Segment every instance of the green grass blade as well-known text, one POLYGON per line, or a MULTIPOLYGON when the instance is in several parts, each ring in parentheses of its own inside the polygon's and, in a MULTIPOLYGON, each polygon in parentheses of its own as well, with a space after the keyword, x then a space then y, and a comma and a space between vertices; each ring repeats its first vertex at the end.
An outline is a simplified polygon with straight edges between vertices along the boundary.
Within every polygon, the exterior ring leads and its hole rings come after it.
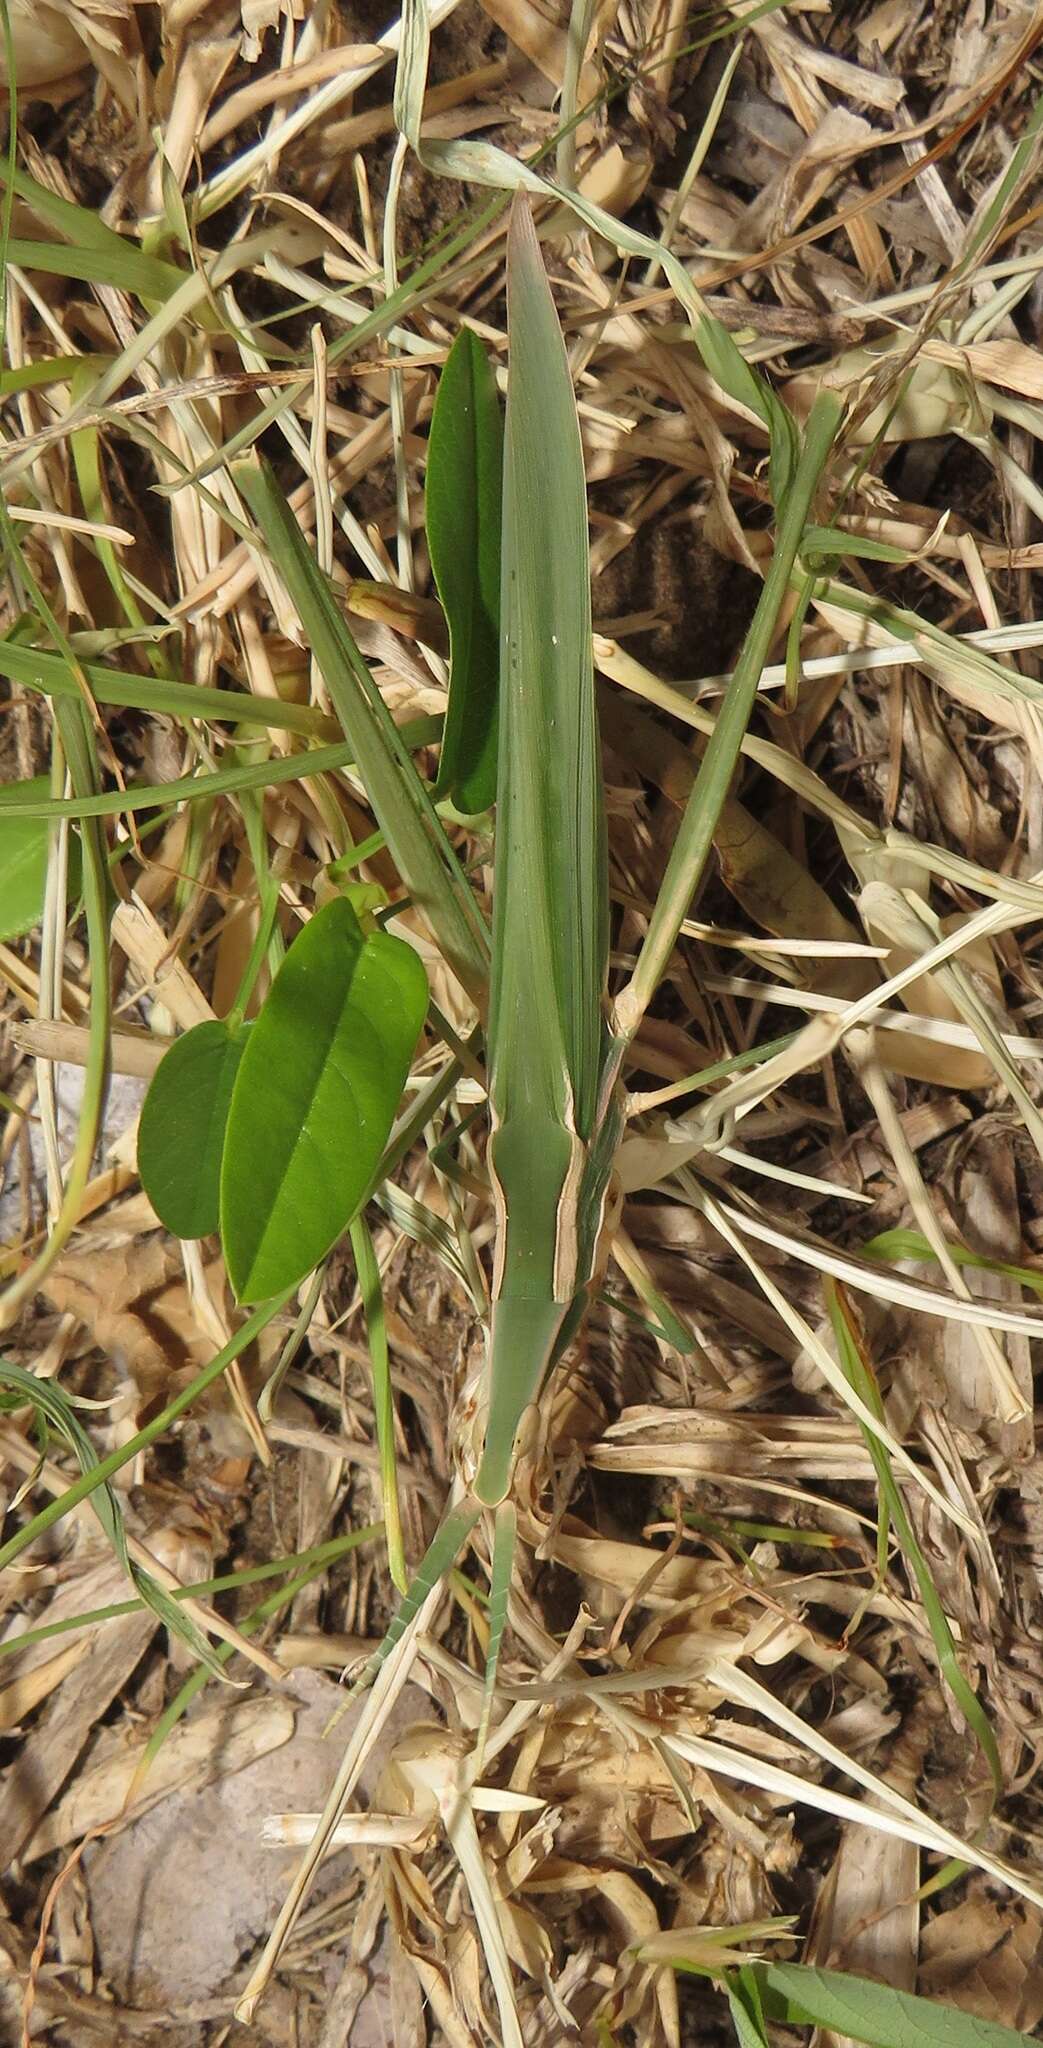
POLYGON ((0 675, 56 700, 67 699, 83 700, 77 670, 84 676, 91 695, 99 702, 190 719, 209 719, 258 724, 311 736, 335 737, 336 729, 328 718, 314 708, 235 690, 220 690, 186 684, 174 678, 137 675, 90 662, 75 665, 62 655, 39 649, 8 637, 0 639, 0 675))
POLYGON ((0 1547, 0 1572, 7 1568, 22 1552, 145 1449, 164 1434, 250 1344, 254 1342, 285 1305, 290 1290, 254 1312, 200 1373, 132 1438, 92 1466, 61 1495, 52 1500, 0 1547))
MULTIPOLYGON (((339 1555, 345 1546, 380 1534, 379 1524, 346 1538, 333 1539, 328 1543, 172 1589, 169 1596, 175 1601, 208 1600, 227 1591, 238 1591, 262 1581, 299 1572, 302 1567, 322 1566, 339 1555)), ((0 1661, 34 1645, 67 1634, 102 1625, 109 1621, 139 1612, 146 1602, 138 1595, 123 1601, 112 1602, 27 1629, 0 1642, 0 1661)))
POLYGON ((409 893, 429 923, 445 957, 465 989, 480 1003, 484 1003, 488 966, 488 938, 481 915, 433 805, 335 601, 331 587, 319 569, 268 467, 244 463, 235 466, 234 477, 296 608, 365 784, 368 796, 409 893))
POLYGON ((396 1587, 404 1595, 408 1587, 398 1495, 394 1428, 395 1420, 385 1313, 380 1271, 366 1218, 360 1214, 351 1225, 351 1240, 363 1306, 372 1373, 376 1429, 380 1466, 381 1504, 385 1530, 389 1572, 396 1587))
POLYGON ((751 1983, 748 1971, 741 1968, 736 1977, 728 1976, 724 1983, 739 2048, 770 2048, 761 2002, 755 1980, 751 1983))
POLYGON ((92 1506, 116 1558, 142 1600, 174 1636, 178 1636, 213 1675, 222 1676, 221 1669, 202 1631, 150 1574, 131 1561, 120 1503, 114 1490, 101 1475, 101 1468, 88 1435, 79 1423, 71 1403, 60 1387, 6 1361, 0 1361, 0 1386, 11 1390, 6 1397, 0 1396, 0 1408, 29 1405, 38 1419, 58 1434, 74 1454, 84 1476, 94 1479, 92 1506))
MULTIPOLYGON (((936 1258, 934 1249, 922 1233, 912 1228, 896 1227, 879 1234, 862 1246, 861 1257, 890 1263, 904 1260, 934 1263, 936 1258)), ((1009 1278, 1043 1298, 1043 1272, 978 1253, 955 1240, 948 1240, 947 1250, 954 1263, 959 1267, 990 1272, 1009 1278)))
POLYGON ((738 2048, 770 2048, 770 2044, 766 2035, 734 1992, 729 1988, 729 2005, 738 2048))
MULTIPOLYGON (((77 820, 90 817, 119 816, 155 809, 167 809, 181 802, 197 803, 211 801, 217 796, 273 787, 298 779, 313 778, 352 766, 354 749, 345 741, 331 746, 252 762, 238 758, 234 766, 209 773, 182 777, 163 783, 128 787, 86 798, 19 797, 18 789, 27 790, 29 785, 15 785, 9 791, 0 790, 0 834, 7 816, 36 819, 65 817, 77 820)), ((405 746, 426 746, 439 738, 442 721, 436 716, 411 721, 399 729, 405 746)))
MULTIPOLYGON (((80 832, 82 884, 92 990, 88 1044, 80 1109, 72 1153, 65 1173, 60 1206, 42 1250, 9 1284, 0 1301, 0 1327, 7 1328, 55 1262, 76 1225, 100 1133, 109 1075, 111 996, 109 976, 110 885, 106 845, 98 821, 85 821, 80 832)), ((80 799, 96 792, 100 779, 94 733, 85 704, 81 678, 75 701, 60 701, 55 708, 55 724, 74 791, 80 799)), ((60 624, 19 549, 18 536, 0 494, 0 533, 4 556, 15 592, 27 592, 40 626, 61 650, 73 678, 78 669, 60 624)))
MULTIPOLYGON (((39 808, 19 811, 0 809, 0 941, 5 942, 34 928, 40 921, 43 911, 48 864, 49 831, 45 819, 41 819, 39 808)), ((21 792, 29 804, 49 801, 50 778, 45 775, 12 786, 15 792, 21 792)), ((70 838, 67 894, 71 901, 79 892, 80 861, 78 841, 70 838)))
MULTIPOLYGON (((351 1532, 303 1554, 304 1568, 286 1581, 238 1623, 239 1634, 251 1636, 292 1602, 301 1591, 331 1563, 363 1543, 372 1540, 380 1533, 378 1525, 370 1525, 351 1532)), ((150 1737, 143 1760, 135 1779, 135 1790, 139 1789, 144 1777, 172 1730, 204 1687, 208 1674, 204 1668, 191 1673, 161 1716, 150 1737)), ((213 1654, 219 1676, 236 1651, 235 1644, 225 1642, 217 1645, 213 1654)))
MULTIPOLYGON (((0 1359, 0 1387, 8 1391, 0 1396, 0 1408, 10 1410, 20 1406, 30 1406, 38 1425, 57 1434, 73 1453, 83 1473, 98 1473, 99 1462, 90 1439, 80 1423, 72 1403, 56 1383, 40 1378, 12 1362, 0 1359)), ((120 1505, 114 1490, 99 1477, 97 1490, 92 1501, 93 1510, 110 1545, 123 1568, 129 1572, 129 1560, 120 1505)))
POLYGON ((495 1685, 513 1578, 517 1536, 517 1512, 511 1501, 502 1501, 495 1512, 488 1615, 489 1629, 481 1718, 475 1746, 474 1778, 481 1777, 495 1691, 495 1685))
POLYGON ((24 269, 87 283, 101 283, 133 294, 143 301, 165 301, 185 280, 186 272, 148 256, 121 237, 115 237, 116 247, 103 250, 69 244, 12 237, 8 246, 9 261, 24 269))
MULTIPOLYGON (((904 1555, 915 1578, 943 1678, 980 1747, 988 1765, 997 1799, 1004 1791, 1002 1767, 994 1732, 980 1701, 961 1666, 948 1620, 892 1471, 885 1445, 860 1423, 865 1444, 874 1465, 882 1514, 890 1517, 904 1555)), ((875 1377, 863 1354, 840 1288, 834 1280, 826 1280, 825 1293, 841 1367, 864 1404, 883 1422, 885 1416, 875 1377)))
POLYGON ((71 382, 73 373, 81 369, 86 362, 99 367, 107 367, 109 358, 97 356, 66 355, 40 358, 13 368, 0 369, 0 399, 26 390, 43 388, 52 383, 71 382))
MULTIPOLYGON (((797 450, 796 424, 767 381, 749 366, 727 328, 708 311, 685 266, 667 246, 610 214, 578 189, 565 189, 542 177, 536 167, 545 151, 540 151, 530 164, 485 141, 441 141, 421 133, 430 53, 431 25, 425 0, 404 0, 400 49, 396 73, 394 103, 396 123, 426 167, 432 172, 504 191, 541 194, 546 200, 563 201, 586 225, 622 255, 632 255, 662 267, 692 325, 693 337, 707 367, 723 389, 760 416, 769 429, 772 488, 777 500, 791 478, 797 450)), ((745 16, 748 24, 778 3, 745 16)), ((718 33, 736 33, 732 24, 718 33)))
POLYGON ((0 165, 0 183, 28 208, 35 218, 69 242, 97 254, 114 254, 133 246, 115 230, 106 225, 96 210, 79 206, 41 183, 24 170, 12 168, 6 164, 0 165))
POLYGON ((497 768, 503 432, 493 370, 475 334, 465 327, 454 342, 441 376, 429 434, 425 505, 427 533, 433 573, 450 632, 450 687, 437 788, 465 814, 481 813, 495 801, 497 768))
POLYGON ((508 246, 509 380, 505 445, 502 593, 503 656, 494 893, 494 934, 489 1063, 492 1124, 488 1156, 500 1207, 497 1285, 492 1313, 489 1420, 477 1491, 493 1503, 506 1492, 519 1421, 546 1374, 585 1273, 580 1273, 578 1211, 588 1148, 595 1138, 605 1040, 603 1009, 608 959, 607 881, 602 781, 593 679, 585 477, 571 374, 528 203, 520 199, 513 210, 508 246))
POLYGON ((440 1525, 390 1624, 385 1636, 346 1697, 345 1705, 356 1692, 371 1684, 421 1608, 429 1593, 447 1576, 475 1525, 481 1511, 478 1504, 468 1501, 448 1511, 440 1525))
POLYGON ((606 852, 600 756, 594 693, 586 491, 577 413, 567 358, 529 207, 519 200, 512 214, 508 262, 510 373, 505 447, 502 605, 504 648, 494 910, 494 975, 490 1030, 492 1078, 505 1113, 516 1090, 589 1141, 593 1131, 601 1066, 608 941, 606 852), (528 1040, 523 1020, 537 1026, 528 1040))
POLYGON ((628 1038, 635 1032, 667 967, 707 859, 756 696, 757 687, 806 528, 813 500, 835 439, 841 408, 834 394, 822 393, 813 406, 793 480, 779 509, 779 527, 774 554, 742 650, 693 785, 632 979, 615 1005, 618 1029, 628 1038))

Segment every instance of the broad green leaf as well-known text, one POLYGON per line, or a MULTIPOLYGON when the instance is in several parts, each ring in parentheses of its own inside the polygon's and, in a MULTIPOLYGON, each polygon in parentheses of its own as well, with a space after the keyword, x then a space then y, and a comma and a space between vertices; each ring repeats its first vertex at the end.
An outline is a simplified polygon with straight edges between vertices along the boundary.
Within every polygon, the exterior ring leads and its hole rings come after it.
POLYGON ((422 964, 411 946, 383 931, 365 938, 350 905, 338 898, 315 915, 293 943, 251 1032, 233 1089, 221 1175, 221 1230, 230 1279, 240 1302, 260 1302, 297 1284, 326 1255, 366 1199, 399 1103, 426 1011, 428 992, 422 964))
POLYGON ((841 1972, 788 1963, 765 1963, 752 1966, 767 2017, 785 2024, 821 2026, 850 2036, 872 2048, 1029 2048, 1030 2037, 1018 2031, 940 2003, 899 1991, 885 1984, 841 1972))
MULTIPOLYGON (((48 859, 49 826, 46 819, 8 813, 0 807, 0 941, 5 942, 30 930, 40 921, 43 909, 48 859)), ((11 795, 21 794, 27 801, 46 801, 50 794, 49 778, 45 775, 12 786, 11 795)), ((68 893, 70 898, 78 894, 80 869, 79 843, 73 834, 69 843, 68 893)))
POLYGON ((450 685, 437 792, 450 795, 460 812, 474 814, 489 808, 496 795, 503 433, 494 374, 476 334, 464 327, 453 344, 441 376, 429 434, 426 482, 426 525, 433 573, 450 632, 450 685))
POLYGON ((139 1125, 138 1164, 143 1187, 163 1225, 180 1239, 197 1239, 219 1230, 221 1161, 232 1090, 251 1027, 248 1023, 231 1030, 223 1021, 207 1021, 181 1036, 164 1056, 148 1090, 139 1125))

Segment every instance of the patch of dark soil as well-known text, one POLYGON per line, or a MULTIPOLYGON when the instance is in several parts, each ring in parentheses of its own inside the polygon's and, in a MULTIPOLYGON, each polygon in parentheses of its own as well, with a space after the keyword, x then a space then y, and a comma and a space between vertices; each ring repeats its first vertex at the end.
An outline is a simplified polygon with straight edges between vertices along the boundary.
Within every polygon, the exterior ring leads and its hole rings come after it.
POLYGON ((739 564, 727 560, 707 543, 692 507, 684 509, 669 519, 649 521, 640 527, 633 541, 593 582, 594 623, 652 609, 662 621, 649 631, 626 638, 627 649, 669 679, 717 673, 733 662, 759 593, 759 581, 739 564))

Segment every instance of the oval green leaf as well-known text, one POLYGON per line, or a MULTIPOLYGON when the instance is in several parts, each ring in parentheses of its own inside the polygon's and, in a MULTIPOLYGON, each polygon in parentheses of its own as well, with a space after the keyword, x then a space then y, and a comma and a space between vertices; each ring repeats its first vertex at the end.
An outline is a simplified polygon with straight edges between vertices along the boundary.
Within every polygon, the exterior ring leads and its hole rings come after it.
POLYGON ((393 1121, 426 1012, 428 993, 423 966, 411 946, 383 931, 365 937, 349 904, 338 898, 315 915, 291 946, 252 1032, 235 1083, 226 1134, 221 1181, 221 1229, 229 1278, 240 1302, 260 1302, 298 1283, 329 1251, 366 1199, 393 1121))
POLYGON ((433 573, 450 632, 450 684, 437 789, 466 814, 480 813, 493 803, 496 791, 503 429, 493 370, 476 335, 464 327, 451 348, 441 376, 429 434, 426 485, 426 525, 433 573))
MULTIPOLYGON (((43 911, 48 859, 49 821, 18 814, 14 807, 8 812, 0 798, 0 943, 22 935, 39 924, 43 911)), ((49 779, 46 775, 12 785, 4 793, 4 799, 49 799, 51 792, 49 779)), ((78 896, 80 885, 80 848, 75 832, 69 840, 68 898, 78 896)))
POLYGON ((789 2025, 821 2026, 853 2038, 871 2048, 1029 2048, 1029 2035, 944 2004, 895 1989, 889 1985, 841 1972, 797 1964, 771 1963, 753 1965, 749 1973, 756 1981, 767 2018, 789 2025))
POLYGON ((252 1025, 242 1024, 232 1031, 224 1022, 208 1020, 181 1036, 163 1057, 147 1093, 139 1124, 138 1165, 143 1187, 163 1225, 183 1240, 199 1238, 218 1231, 220 1216, 220 1173, 226 1126, 235 1079, 252 1025))

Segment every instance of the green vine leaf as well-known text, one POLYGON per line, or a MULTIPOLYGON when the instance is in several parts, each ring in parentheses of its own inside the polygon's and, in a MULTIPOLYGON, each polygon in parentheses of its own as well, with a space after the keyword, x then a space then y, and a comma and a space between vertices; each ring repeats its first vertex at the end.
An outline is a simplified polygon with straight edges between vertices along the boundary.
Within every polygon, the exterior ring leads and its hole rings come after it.
POLYGON ((367 1199, 400 1099, 427 1008, 428 992, 423 966, 410 945, 381 930, 366 938, 349 903, 339 898, 318 911, 291 946, 246 1045, 232 1094, 221 1173, 221 1231, 229 1277, 240 1302, 259 1302, 296 1285, 328 1253, 367 1199))

